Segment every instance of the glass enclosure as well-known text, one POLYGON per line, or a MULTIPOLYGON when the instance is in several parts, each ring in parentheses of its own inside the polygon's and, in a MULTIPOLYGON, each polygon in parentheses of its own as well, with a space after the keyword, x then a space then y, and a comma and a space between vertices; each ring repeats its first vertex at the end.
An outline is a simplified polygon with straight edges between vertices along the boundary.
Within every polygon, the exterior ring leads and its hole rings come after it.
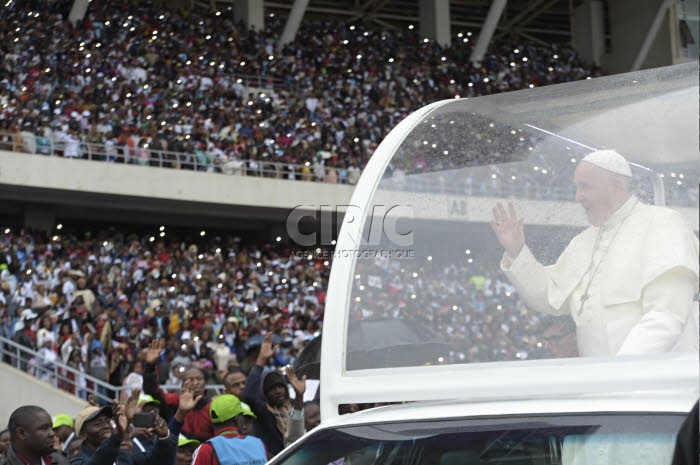
POLYGON ((289 451, 277 462, 286 465, 453 465, 509 464, 516 465, 666 465, 671 462, 675 444, 676 433, 684 419, 682 415, 594 415, 576 416, 530 416, 473 420, 421 421, 359 426, 325 430, 311 435, 300 446, 289 451))
POLYGON ((502 269, 503 249, 490 224, 493 206, 511 201, 523 222, 527 245, 536 259, 544 265, 553 264, 574 237, 590 226, 583 208, 575 199, 574 172, 583 157, 594 150, 613 149, 628 159, 632 172, 629 189, 643 204, 663 205, 678 212, 696 236, 698 229, 698 184, 700 176, 698 149, 698 87, 697 64, 691 64, 482 98, 454 100, 433 109, 415 125, 398 144, 371 197, 349 289, 346 370, 425 365, 524 360, 578 356, 576 324, 571 315, 551 316, 528 307, 502 269))

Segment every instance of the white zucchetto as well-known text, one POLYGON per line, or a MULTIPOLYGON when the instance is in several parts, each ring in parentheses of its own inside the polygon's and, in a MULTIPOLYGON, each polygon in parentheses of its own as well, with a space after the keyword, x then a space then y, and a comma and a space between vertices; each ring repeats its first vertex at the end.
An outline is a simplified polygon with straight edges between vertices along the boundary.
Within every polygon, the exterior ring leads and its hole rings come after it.
POLYGON ((587 162, 613 173, 628 177, 632 177, 631 169, 626 159, 616 151, 612 150, 600 150, 589 153, 582 160, 583 162, 587 162))

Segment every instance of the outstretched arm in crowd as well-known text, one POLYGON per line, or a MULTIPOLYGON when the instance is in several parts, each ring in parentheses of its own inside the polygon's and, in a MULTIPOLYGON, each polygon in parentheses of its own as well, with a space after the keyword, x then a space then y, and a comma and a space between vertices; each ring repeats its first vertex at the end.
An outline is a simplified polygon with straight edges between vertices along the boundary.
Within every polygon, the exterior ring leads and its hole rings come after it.
POLYGON ((142 452, 138 450, 133 451, 133 465, 146 465, 151 463, 164 465, 174 463, 175 458, 177 451, 177 436, 171 433, 166 422, 160 415, 156 415, 154 427, 147 429, 157 438, 154 448, 146 452, 142 452))
POLYGON ((116 463, 123 465, 130 451, 125 449, 124 439, 128 437, 127 431, 129 422, 127 420, 125 404, 115 404, 114 409, 114 417, 117 425, 112 435, 103 441, 95 451, 93 455, 86 460, 84 455, 79 454, 71 459, 71 465, 112 465, 116 463))
POLYGON ((303 376, 301 380, 296 376, 293 367, 289 366, 286 369, 286 374, 289 382, 292 386, 295 392, 295 397, 293 407, 287 422, 287 426, 285 434, 285 447, 291 444, 305 434, 303 400, 306 389, 306 375, 303 376))
POLYGON ((269 332, 265 337, 261 345, 259 354, 257 358, 256 363, 252 368, 248 376, 242 396, 244 401, 249 404, 256 415, 267 410, 266 403, 262 389, 262 381, 264 368, 269 358, 273 356, 277 348, 272 342, 274 336, 274 332, 269 332))
POLYGON ((194 391, 189 380, 186 380, 183 385, 179 398, 178 408, 170 423, 170 431, 177 436, 180 432, 179 430, 175 431, 174 423, 179 423, 179 428, 181 428, 187 414, 194 409, 197 404, 201 399, 203 395, 194 396, 194 391))
POLYGON ((155 447, 151 450, 145 453, 134 453, 134 465, 146 465, 152 463, 158 465, 169 465, 175 463, 178 445, 178 439, 186 416, 195 406, 202 396, 195 397, 189 382, 185 381, 179 399, 178 409, 168 425, 160 415, 156 416, 156 421, 153 431, 157 438, 155 447))
POLYGON ((178 404, 179 400, 179 395, 175 393, 163 393, 158 384, 158 375, 156 365, 164 349, 165 343, 164 339, 156 339, 150 342, 146 355, 143 378, 143 387, 144 393, 150 395, 160 402, 160 415, 167 420, 172 418, 175 408, 178 404))

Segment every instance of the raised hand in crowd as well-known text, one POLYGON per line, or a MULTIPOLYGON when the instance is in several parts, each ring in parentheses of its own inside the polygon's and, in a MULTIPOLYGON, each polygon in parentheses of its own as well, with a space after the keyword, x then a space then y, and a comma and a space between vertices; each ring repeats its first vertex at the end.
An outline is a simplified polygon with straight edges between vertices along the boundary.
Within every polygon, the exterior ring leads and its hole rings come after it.
POLYGON ((115 399, 113 406, 113 417, 115 420, 117 426, 116 433, 117 437, 124 437, 130 423, 127 417, 126 412, 126 408, 125 404, 118 403, 115 399))
POLYGON ((141 437, 149 441, 153 439, 153 428, 134 427, 130 435, 131 439, 135 438, 139 438, 141 437))
POLYGON ((90 406, 99 406, 99 403, 95 394, 91 393, 87 395, 87 399, 88 403, 90 406))
POLYGON ((274 333, 269 331, 264 338, 260 347, 260 351, 256 363, 259 366, 265 366, 270 358, 274 355, 276 351, 279 346, 275 344, 273 347, 274 333))
POLYGON ((306 389, 306 380, 307 376, 305 374, 300 380, 297 376, 292 366, 291 365, 286 367, 285 373, 289 382, 292 386, 295 392, 294 409, 300 410, 303 406, 303 399, 306 389))
POLYGON ((164 438, 168 436, 169 432, 168 425, 164 419, 159 415, 155 413, 155 421, 153 429, 156 435, 160 438, 164 438))
POLYGON ((138 410, 139 412, 138 401, 141 393, 141 389, 133 389, 131 393, 124 404, 125 414, 130 425, 133 421, 134 415, 138 410))
POLYGON ((183 385, 180 394, 178 408, 175 414, 175 418, 179 423, 184 423, 185 416, 192 410, 193 410, 203 396, 202 394, 195 396, 194 393, 194 389, 191 384, 190 380, 186 380, 183 385))
POLYGON ((145 360, 147 364, 154 364, 159 361, 162 354, 165 348, 165 339, 153 339, 149 344, 146 354, 145 360))

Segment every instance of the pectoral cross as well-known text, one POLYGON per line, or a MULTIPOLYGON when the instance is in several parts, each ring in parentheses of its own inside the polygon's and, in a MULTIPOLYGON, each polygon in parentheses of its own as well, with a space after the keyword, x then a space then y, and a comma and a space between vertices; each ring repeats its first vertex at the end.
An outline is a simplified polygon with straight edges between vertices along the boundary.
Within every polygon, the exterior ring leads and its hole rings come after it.
POLYGON ((579 317, 582 314, 585 303, 589 298, 589 296, 587 292, 580 297, 580 300, 581 304, 579 308, 578 313, 579 317))

